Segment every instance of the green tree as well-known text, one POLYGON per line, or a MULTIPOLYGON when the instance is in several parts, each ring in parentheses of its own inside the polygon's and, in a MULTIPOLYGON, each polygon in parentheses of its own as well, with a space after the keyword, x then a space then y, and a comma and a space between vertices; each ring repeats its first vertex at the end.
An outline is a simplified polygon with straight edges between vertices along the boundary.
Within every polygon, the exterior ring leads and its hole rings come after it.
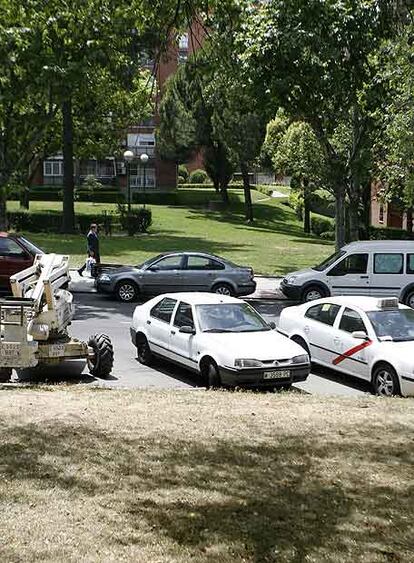
MULTIPOLYGON (((381 104, 381 85, 378 81, 378 53, 385 39, 394 33, 395 21, 394 2, 382 1, 355 2, 351 0, 310 0, 300 4, 299 10, 297 0, 274 0, 250 12, 242 33, 238 33, 238 41, 242 45, 245 76, 254 83, 264 107, 282 106, 293 119, 302 119, 311 125, 325 152, 330 184, 336 198, 336 240, 338 247, 345 243, 345 215, 347 196, 353 193, 350 184, 360 191, 362 184, 360 179, 355 177, 355 171, 361 168, 360 161, 366 157, 365 151, 372 138, 374 123, 370 117, 381 104), (345 150, 339 150, 334 141, 335 136, 343 125, 349 129, 348 141, 345 150)), ((352 237, 356 237, 355 222, 352 218, 352 237)), ((354 208, 347 210, 353 216, 354 208)))
POLYGON ((304 219, 304 233, 310 233, 310 218, 312 191, 320 184, 325 173, 325 166, 324 155, 320 144, 310 125, 304 122, 293 122, 288 128, 286 132, 277 144, 276 151, 273 155, 273 160, 274 166, 277 171, 291 176, 297 186, 298 185, 303 199, 304 209, 303 215, 304 219))

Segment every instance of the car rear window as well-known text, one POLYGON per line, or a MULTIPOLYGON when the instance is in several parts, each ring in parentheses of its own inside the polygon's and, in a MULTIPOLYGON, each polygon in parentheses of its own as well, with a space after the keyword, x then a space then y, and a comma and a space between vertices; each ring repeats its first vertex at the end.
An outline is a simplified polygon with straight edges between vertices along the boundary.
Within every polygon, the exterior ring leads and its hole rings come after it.
POLYGON ((177 302, 175 299, 168 298, 164 298, 156 305, 151 309, 150 315, 155 318, 161 320, 165 322, 170 323, 173 311, 177 302))
POLYGON ((333 326, 335 320, 341 306, 334 304, 327 303, 323 303, 310 307, 306 312, 304 317, 309 318, 330 326, 333 326))

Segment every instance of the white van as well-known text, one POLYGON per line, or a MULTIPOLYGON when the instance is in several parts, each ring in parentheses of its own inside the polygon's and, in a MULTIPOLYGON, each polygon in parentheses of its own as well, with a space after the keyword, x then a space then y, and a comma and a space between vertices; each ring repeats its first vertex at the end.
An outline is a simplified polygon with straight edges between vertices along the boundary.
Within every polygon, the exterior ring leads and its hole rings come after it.
POLYGON ((335 295, 365 295, 383 297, 393 296, 398 297, 400 301, 414 308, 414 241, 397 241, 365 241, 355 242, 347 245, 315 267, 291 273, 282 280, 280 288, 287 298, 304 302, 335 295))

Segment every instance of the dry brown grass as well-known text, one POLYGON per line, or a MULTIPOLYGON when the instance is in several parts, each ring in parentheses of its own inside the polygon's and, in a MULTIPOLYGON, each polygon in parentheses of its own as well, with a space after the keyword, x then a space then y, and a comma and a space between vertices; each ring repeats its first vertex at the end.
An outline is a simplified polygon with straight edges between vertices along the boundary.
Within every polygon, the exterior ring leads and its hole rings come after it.
POLYGON ((120 391, 62 388, 47 392, 39 390, 0 390, 0 561, 65 561, 210 562, 398 562, 414 561, 413 512, 414 402, 409 400, 331 399, 288 394, 265 394, 189 391, 173 392, 120 391))

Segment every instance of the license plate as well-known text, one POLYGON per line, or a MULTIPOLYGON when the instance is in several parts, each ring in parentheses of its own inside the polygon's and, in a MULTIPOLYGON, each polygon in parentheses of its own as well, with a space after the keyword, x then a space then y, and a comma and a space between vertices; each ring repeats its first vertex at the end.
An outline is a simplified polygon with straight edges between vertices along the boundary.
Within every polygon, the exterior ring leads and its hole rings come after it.
POLYGON ((50 345, 49 350, 49 357, 57 358, 60 357, 64 356, 65 346, 64 344, 56 344, 54 345, 50 345))
POLYGON ((6 343, 2 342, 0 346, 0 356, 5 357, 12 357, 19 356, 20 352, 20 344, 18 343, 6 343))
POLYGON ((275 371, 270 371, 264 372, 264 379, 281 379, 290 378, 290 371, 288 370, 279 370, 275 371))

